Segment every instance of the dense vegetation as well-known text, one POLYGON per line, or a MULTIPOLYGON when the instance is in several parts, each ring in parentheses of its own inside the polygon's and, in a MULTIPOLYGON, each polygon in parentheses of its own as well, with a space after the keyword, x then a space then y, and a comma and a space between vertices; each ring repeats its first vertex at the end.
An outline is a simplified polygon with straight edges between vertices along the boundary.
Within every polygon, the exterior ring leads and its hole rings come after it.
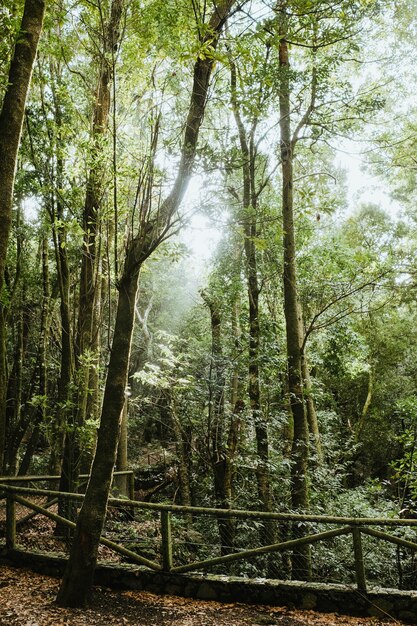
MULTIPOLYGON (((186 504, 266 510, 297 510, 345 514, 415 513, 417 494, 417 385, 415 276, 416 220, 416 167, 413 38, 416 26, 412 5, 368 0, 260 0, 256 1, 144 0, 51 1, 48 5, 35 61, 19 51, 32 36, 21 21, 23 8, 42 24, 43 1, 4 2, 0 10, 0 159, 0 219, 0 442, 3 473, 59 473, 62 491, 76 490, 80 471, 88 471, 96 448, 93 474, 77 530, 84 537, 85 569, 90 569, 104 517, 113 466, 143 468, 145 449, 165 458, 169 470, 152 485, 159 498, 186 504), (211 234, 188 249, 186 243, 202 223, 211 234), (29 95, 16 91, 24 74, 12 70, 20 62, 28 82, 33 65, 29 95), (359 192, 351 181, 355 173, 365 181, 359 192), (207 248, 212 235, 219 242, 211 257, 207 248)), ((71 572, 61 593, 61 603, 76 603, 86 582, 80 573, 82 554, 72 554, 78 565, 78 589, 70 591, 71 572)), ((233 523, 218 521, 224 552, 233 547, 233 523)), ((294 562, 301 573, 309 568, 309 553, 301 550, 294 562)), ((267 525, 261 529, 262 540, 273 542, 275 529, 267 525)), ((72 515, 63 502, 61 515, 72 515)))

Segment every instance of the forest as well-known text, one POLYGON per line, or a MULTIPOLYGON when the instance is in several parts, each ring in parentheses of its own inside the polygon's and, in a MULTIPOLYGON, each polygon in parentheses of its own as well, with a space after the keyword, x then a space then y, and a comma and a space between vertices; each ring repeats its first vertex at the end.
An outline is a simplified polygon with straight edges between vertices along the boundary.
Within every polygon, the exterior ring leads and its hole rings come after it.
MULTIPOLYGON (((362 0, 2 0, 0 11, 0 458, 2 476, 59 475, 61 492, 78 492, 82 474, 91 474, 81 511, 61 501, 59 514, 76 522, 70 560, 57 599, 62 606, 84 606, 91 583, 114 470, 134 470, 138 500, 222 509, 374 517, 417 518, 417 312, 415 290, 417 134, 415 43, 417 24, 414 2, 362 0)), ((312 557, 305 545, 281 564, 280 576, 307 579, 312 557)), ((217 520, 222 555, 237 546, 235 521, 227 518, 217 520)), ((266 521, 257 528, 262 546, 278 541, 276 525, 266 521)), ((416 585, 415 565, 403 586, 416 585)))

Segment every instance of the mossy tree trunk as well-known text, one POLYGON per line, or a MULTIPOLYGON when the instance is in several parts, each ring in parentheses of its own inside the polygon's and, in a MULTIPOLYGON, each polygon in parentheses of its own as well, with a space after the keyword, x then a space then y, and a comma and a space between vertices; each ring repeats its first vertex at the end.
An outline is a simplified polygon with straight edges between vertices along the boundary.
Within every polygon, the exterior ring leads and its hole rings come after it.
MULTIPOLYGON (((83 244, 79 296, 78 321, 74 351, 75 368, 77 372, 76 389, 72 410, 68 416, 70 422, 67 427, 63 463, 60 482, 60 490, 64 492, 76 491, 78 487, 78 479, 83 451, 80 442, 80 430, 88 416, 88 410, 94 411, 94 406, 98 403, 99 383, 97 373, 99 366, 98 358, 100 333, 99 315, 101 290, 99 234, 102 221, 105 171, 103 150, 104 146, 103 139, 107 134, 111 102, 111 86, 114 69, 114 56, 119 44, 120 34, 120 24, 123 12, 124 0, 112 0, 110 14, 104 29, 102 48, 100 52, 98 78, 93 108, 91 142, 92 146, 91 165, 88 177, 83 213, 83 244)), ((71 511, 66 504, 60 501, 60 514, 66 518, 71 511)))
MULTIPOLYGON (((259 301, 260 291, 258 275, 258 260, 256 246, 256 241, 259 235, 258 218, 258 199, 260 191, 263 187, 261 181, 256 181, 256 168, 257 154, 255 144, 255 136, 258 123, 258 117, 254 115, 248 132, 245 127, 237 96, 237 70, 234 62, 229 54, 229 60, 231 71, 231 103, 238 131, 241 154, 242 195, 241 200, 241 216, 240 220, 244 230, 244 248, 246 263, 246 274, 249 315, 248 376, 248 392, 253 421, 255 428, 257 452, 258 457, 256 474, 259 500, 263 511, 272 511, 272 493, 269 466, 269 445, 268 420, 262 406, 259 359, 260 351, 260 312, 259 301)), ((265 544, 274 543, 275 533, 275 526, 267 522, 262 527, 260 541, 265 544)), ((262 107, 262 94, 260 89, 258 106, 260 111, 262 107)))
POLYGON ((7 85, 0 114, 0 278, 0 466, 3 467, 3 460, 5 444, 6 410, 7 373, 6 360, 6 346, 4 306, 2 296, 9 238, 12 219, 13 196, 17 158, 20 141, 25 110, 26 101, 39 39, 41 34, 45 9, 45 0, 25 0, 22 19, 10 65, 7 85))
MULTIPOLYGON (((308 510, 308 429, 305 400, 303 390, 302 353, 303 336, 301 330, 302 326, 301 309, 298 301, 293 191, 294 180, 293 171, 293 161, 296 138, 291 132, 290 77, 290 68, 288 44, 286 40, 287 30, 287 4, 285 0, 278 3, 279 39, 279 59, 280 71, 279 78, 280 148, 282 179, 282 209, 284 310, 286 333, 289 406, 292 418, 294 431, 291 454, 291 497, 293 509, 304 511, 308 510)), ((311 560, 309 546, 303 547, 293 553, 293 578, 301 579, 310 578, 311 560)))
MULTIPOLYGON (((166 237, 170 231, 172 220, 184 196, 191 176, 195 158, 199 131, 203 119, 214 62, 214 56, 205 54, 199 57, 195 64, 191 100, 187 116, 180 163, 172 191, 155 212, 149 204, 149 195, 145 193, 140 210, 139 229, 136 235, 127 240, 124 268, 119 284, 119 294, 113 340, 106 381, 96 450, 85 498, 77 522, 69 560, 57 598, 58 604, 62 606, 87 606, 90 597, 99 541, 105 518, 107 503, 116 457, 121 415, 123 410, 128 373, 131 342, 134 324, 136 296, 140 270, 143 263, 166 237)), ((235 0, 224 0, 218 3, 211 17, 201 44, 215 49, 224 24, 235 0)), ((152 167, 149 172, 147 184, 152 184, 152 167)))
MULTIPOLYGON (((227 438, 226 437, 225 394, 226 390, 225 369, 222 341, 220 304, 215 297, 209 296, 207 292, 202 292, 202 297, 210 311, 211 331, 212 342, 211 347, 209 417, 208 424, 209 457, 212 466, 216 504, 218 508, 227 509, 232 507, 232 497, 233 463, 237 448, 238 418, 236 414, 237 396, 230 422, 227 438)), ((221 546, 221 554, 225 555, 234 551, 235 523, 233 519, 217 517, 221 546)))

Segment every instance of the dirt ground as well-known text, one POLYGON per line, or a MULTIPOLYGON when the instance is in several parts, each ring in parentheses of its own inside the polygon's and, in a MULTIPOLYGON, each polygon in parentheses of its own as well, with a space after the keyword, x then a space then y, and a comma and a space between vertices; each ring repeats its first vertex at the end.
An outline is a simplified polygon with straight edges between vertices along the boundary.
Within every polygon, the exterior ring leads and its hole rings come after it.
POLYGON ((0 566, 0 626, 9 626, 155 626, 300 626, 304 625, 321 626, 371 626, 400 624, 400 622, 388 619, 346 617, 335 614, 321 614, 311 611, 299 611, 286 608, 263 606, 250 606, 238 603, 224 604, 216 602, 199 601, 177 597, 162 597, 146 592, 119 592, 98 588, 94 592, 90 608, 86 610, 78 609, 63 609, 56 606, 54 602, 59 583, 56 579, 21 569, 0 566))

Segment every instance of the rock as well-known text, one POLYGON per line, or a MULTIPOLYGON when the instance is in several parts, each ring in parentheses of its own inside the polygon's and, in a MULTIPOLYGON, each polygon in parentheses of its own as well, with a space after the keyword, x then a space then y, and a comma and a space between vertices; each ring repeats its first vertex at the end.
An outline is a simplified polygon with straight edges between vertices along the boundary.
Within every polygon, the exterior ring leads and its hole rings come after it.
POLYGON ((394 611, 394 603, 387 598, 379 598, 372 600, 372 604, 368 610, 368 614, 371 616, 380 617, 384 617, 391 616, 394 611))
POLYGON ((406 623, 415 624, 417 623, 417 614, 411 611, 404 610, 399 612, 398 616, 400 620, 406 623))
POLYGON ((206 582, 204 582, 199 586, 197 594, 198 599, 207 600, 216 600, 217 598, 217 594, 213 587, 211 586, 206 582))
POLYGON ((300 607, 301 609, 305 609, 309 610, 315 608, 317 604, 317 596, 311 593, 304 593, 302 597, 300 607))

